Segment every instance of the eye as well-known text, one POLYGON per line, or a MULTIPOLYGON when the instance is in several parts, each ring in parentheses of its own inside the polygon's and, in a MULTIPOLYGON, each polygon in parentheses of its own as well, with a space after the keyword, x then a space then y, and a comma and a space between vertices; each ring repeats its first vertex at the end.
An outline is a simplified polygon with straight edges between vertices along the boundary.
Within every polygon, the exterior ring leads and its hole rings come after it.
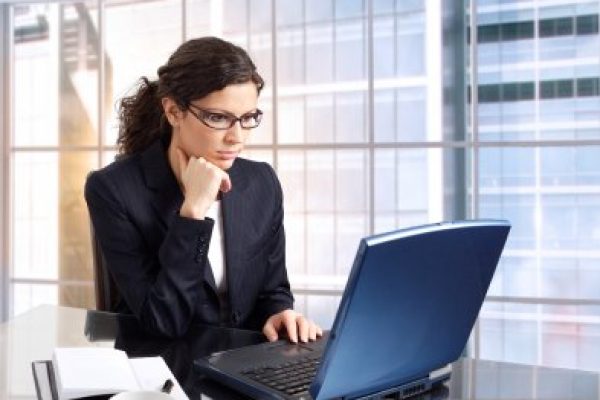
POLYGON ((226 115, 218 113, 210 113, 205 116, 205 118, 208 122, 217 123, 221 123, 226 122, 230 119, 226 115))
POLYGON ((244 115, 241 117, 242 123, 254 123, 256 119, 256 114, 252 113, 254 114, 248 114, 244 115))

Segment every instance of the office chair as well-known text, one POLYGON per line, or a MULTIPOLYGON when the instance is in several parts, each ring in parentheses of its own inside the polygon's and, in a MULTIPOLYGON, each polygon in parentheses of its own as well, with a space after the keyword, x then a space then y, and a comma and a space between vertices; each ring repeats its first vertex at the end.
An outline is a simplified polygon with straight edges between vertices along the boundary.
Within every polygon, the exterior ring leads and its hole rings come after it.
POLYGON ((120 297, 117 287, 112 277, 107 268, 106 261, 102 252, 99 241, 95 235, 93 226, 90 222, 93 259, 94 281, 95 290, 96 310, 103 311, 116 312, 116 308, 119 301, 120 297))

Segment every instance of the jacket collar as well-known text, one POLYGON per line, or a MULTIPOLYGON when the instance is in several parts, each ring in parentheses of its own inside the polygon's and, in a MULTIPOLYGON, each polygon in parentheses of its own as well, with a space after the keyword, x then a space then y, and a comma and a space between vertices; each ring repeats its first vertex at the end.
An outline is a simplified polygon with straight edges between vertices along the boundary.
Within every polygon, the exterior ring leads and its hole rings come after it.
POLYGON ((173 185, 177 186, 177 181, 169 163, 167 154, 168 144, 162 140, 156 140, 152 145, 142 152, 141 159, 145 182, 150 189, 159 189, 163 190, 167 188, 171 188, 173 185))

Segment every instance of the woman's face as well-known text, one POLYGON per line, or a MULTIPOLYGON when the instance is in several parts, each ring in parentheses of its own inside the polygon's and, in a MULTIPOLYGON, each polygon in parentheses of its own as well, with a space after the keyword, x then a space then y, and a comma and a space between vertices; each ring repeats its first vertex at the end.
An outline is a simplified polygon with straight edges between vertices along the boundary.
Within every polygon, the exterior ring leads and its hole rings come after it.
POLYGON ((179 110, 171 99, 164 99, 163 105, 168 115, 175 106, 176 112, 169 117, 173 130, 171 146, 176 145, 188 156, 202 157, 222 169, 227 170, 232 166, 235 159, 243 149, 251 130, 242 128, 239 120, 230 128, 220 130, 209 127, 205 122, 213 125, 222 125, 227 116, 241 117, 250 115, 257 110, 258 94, 256 85, 252 82, 240 84, 232 84, 221 90, 213 92, 203 98, 193 101, 189 110, 179 110))

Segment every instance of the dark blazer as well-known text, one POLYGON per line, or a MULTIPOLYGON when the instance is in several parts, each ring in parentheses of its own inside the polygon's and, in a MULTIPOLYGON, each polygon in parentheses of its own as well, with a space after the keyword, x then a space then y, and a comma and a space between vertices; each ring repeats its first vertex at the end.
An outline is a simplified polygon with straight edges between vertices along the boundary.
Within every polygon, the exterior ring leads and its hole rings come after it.
POLYGON ((228 172, 232 182, 232 190, 222 196, 222 207, 225 262, 228 299, 227 315, 223 318, 211 267, 207 261, 208 248, 214 223, 213 219, 197 220, 179 216, 183 196, 167 159, 167 142, 159 140, 146 150, 113 163, 89 175, 85 188, 85 196, 93 225, 106 260, 109 271, 117 284, 122 300, 115 311, 134 314, 144 328, 152 332, 172 337, 184 335, 191 322, 214 324, 261 330, 268 317, 280 311, 294 307, 285 265, 285 243, 281 186, 272 168, 267 164, 238 158, 228 172))

